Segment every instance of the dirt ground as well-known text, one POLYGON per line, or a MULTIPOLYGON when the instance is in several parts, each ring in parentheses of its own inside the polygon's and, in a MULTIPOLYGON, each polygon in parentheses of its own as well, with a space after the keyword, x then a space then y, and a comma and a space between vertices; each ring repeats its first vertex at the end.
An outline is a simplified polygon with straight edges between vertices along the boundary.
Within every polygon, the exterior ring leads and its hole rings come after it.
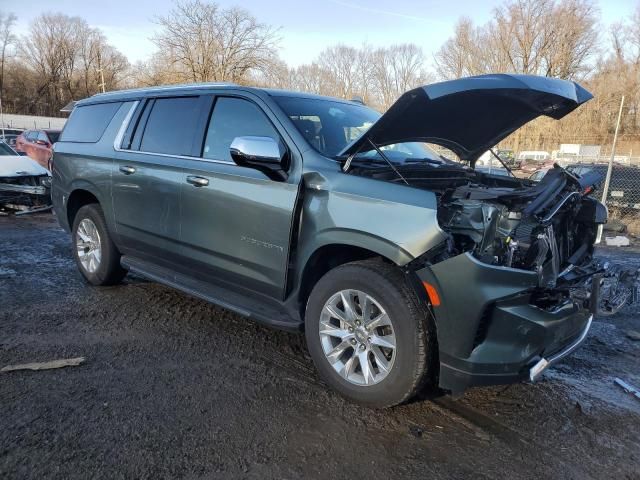
MULTIPOLYGON (((0 373, 0 478, 438 478, 563 478, 567 479, 640 478, 640 401, 613 384, 614 376, 640 387, 640 341, 631 339, 633 330, 640 331, 639 307, 631 307, 608 319, 597 319, 583 348, 548 372, 540 383, 471 390, 461 398, 424 399, 385 411, 368 410, 347 402, 320 383, 306 350, 303 337, 267 329, 221 309, 155 283, 129 277, 123 285, 105 288, 90 287, 82 280, 71 258, 69 236, 58 227, 55 217, 49 214, 22 218, 0 217, 0 365, 85 356, 87 361, 81 366, 49 371, 0 373)), ((640 267, 640 250, 600 249, 599 255, 640 267)))

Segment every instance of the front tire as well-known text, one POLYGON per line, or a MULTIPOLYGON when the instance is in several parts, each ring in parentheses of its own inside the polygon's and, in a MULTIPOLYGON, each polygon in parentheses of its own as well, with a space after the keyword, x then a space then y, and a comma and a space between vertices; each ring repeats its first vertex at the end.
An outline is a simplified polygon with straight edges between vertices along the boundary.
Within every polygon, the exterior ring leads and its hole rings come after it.
POLYGON ((104 215, 99 204, 89 204, 80 208, 75 216, 72 228, 72 234, 74 249, 74 255, 78 268, 85 279, 91 284, 97 286, 118 284, 128 272, 120 266, 120 253, 109 235, 104 215))
POLYGON ((388 407, 405 402, 432 381, 436 362, 433 320, 402 272, 395 266, 378 259, 345 264, 330 271, 316 284, 308 300, 305 319, 306 338, 309 351, 322 379, 338 392, 357 403, 378 408, 388 407))

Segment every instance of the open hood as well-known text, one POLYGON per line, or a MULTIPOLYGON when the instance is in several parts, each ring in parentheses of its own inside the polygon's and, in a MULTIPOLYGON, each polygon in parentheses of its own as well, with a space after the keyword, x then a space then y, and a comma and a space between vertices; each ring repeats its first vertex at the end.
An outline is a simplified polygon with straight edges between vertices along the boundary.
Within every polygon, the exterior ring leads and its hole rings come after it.
POLYGON ((339 155, 344 156, 372 149, 369 140, 379 146, 414 141, 433 143, 450 149, 473 166, 480 155, 526 123, 542 115, 560 119, 591 98, 591 94, 575 82, 539 76, 507 74, 491 74, 437 83, 417 88, 404 93, 365 133, 345 148, 339 155))

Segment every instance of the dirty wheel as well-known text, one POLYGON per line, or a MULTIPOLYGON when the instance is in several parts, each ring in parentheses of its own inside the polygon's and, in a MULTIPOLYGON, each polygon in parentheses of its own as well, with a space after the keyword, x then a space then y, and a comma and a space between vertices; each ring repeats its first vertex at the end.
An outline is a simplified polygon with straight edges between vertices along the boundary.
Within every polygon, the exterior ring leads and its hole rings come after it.
POLYGON ((308 302, 305 322, 308 347, 315 364, 324 380, 341 394, 359 403, 375 407, 388 407, 410 399, 432 376, 435 348, 432 344, 432 321, 403 274, 394 266, 379 260, 369 260, 343 265, 327 273, 314 288, 308 302))
POLYGON ((93 285, 111 285, 120 282, 127 272, 120 265, 120 254, 109 235, 102 210, 98 204, 90 204, 82 207, 78 210, 73 223, 72 231, 74 246, 74 256, 79 269, 86 280, 93 285))

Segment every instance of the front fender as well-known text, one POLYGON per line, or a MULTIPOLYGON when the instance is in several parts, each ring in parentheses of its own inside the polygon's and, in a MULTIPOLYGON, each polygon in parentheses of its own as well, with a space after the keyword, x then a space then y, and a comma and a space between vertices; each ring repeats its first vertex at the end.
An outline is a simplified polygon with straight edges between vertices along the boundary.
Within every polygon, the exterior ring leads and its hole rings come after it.
POLYGON ((389 259, 398 265, 403 266, 430 249, 442 243, 447 238, 437 223, 437 205, 435 193, 406 186, 338 172, 330 172, 324 176, 316 173, 305 176, 302 219, 300 232, 302 249, 301 258, 308 259, 315 250, 329 244, 346 244, 369 250, 389 259))

